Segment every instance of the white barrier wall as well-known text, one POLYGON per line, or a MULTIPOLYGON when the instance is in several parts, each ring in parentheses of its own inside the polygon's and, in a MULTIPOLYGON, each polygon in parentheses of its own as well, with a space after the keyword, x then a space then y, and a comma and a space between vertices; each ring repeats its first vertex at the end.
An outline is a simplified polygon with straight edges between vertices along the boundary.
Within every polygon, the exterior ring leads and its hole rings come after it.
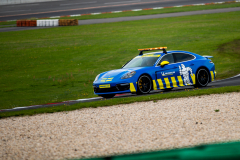
POLYGON ((42 27, 55 26, 59 26, 59 20, 57 19, 53 19, 49 20, 37 20, 37 26, 42 27))
POLYGON ((55 1, 60 1, 58 0, 0 0, 0 5, 6 5, 15 4, 30 3, 44 2, 55 1))

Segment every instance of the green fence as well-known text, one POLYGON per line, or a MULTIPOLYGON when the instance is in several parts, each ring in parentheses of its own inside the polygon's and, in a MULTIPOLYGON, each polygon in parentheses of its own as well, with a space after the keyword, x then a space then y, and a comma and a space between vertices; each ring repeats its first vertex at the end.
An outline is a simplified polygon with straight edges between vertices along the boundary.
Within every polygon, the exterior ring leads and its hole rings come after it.
POLYGON ((240 142, 235 142, 231 143, 214 144, 208 145, 203 145, 191 148, 178 149, 172 150, 160 151, 150 152, 135 154, 123 155, 107 157, 98 158, 84 159, 87 160, 160 160, 158 159, 164 160, 162 159, 171 160, 240 160, 240 142))

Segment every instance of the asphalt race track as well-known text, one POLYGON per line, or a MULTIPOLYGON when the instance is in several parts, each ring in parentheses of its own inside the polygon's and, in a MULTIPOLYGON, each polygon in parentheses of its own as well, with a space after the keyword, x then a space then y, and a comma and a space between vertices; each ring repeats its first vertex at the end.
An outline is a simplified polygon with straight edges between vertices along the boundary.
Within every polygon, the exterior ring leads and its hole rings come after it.
POLYGON ((219 2, 219 0, 161 0, 122 0, 124 1, 118 0, 63 0, 58 1, 43 2, 35 3, 16 4, 12 5, 0 5, 0 21, 13 20, 21 19, 38 18, 54 16, 61 16, 68 15, 83 14, 103 12, 107 12, 123 10, 142 9, 146 8, 163 7, 176 6, 194 4, 208 3, 215 2, 219 2))
MULTIPOLYGON (((138 20, 151 19, 160 18, 175 17, 193 15, 208 14, 219 13, 236 11, 240 11, 240 7, 235 7, 237 8, 231 8, 215 9, 199 11, 182 12, 174 13, 161 14, 149 15, 142 16, 124 17, 115 18, 99 19, 80 20, 79 21, 79 25, 95 24, 100 23, 107 23, 116 22, 127 21, 138 20)), ((41 29, 48 28, 52 28, 50 27, 9 27, 7 28, 0 28, 0 32, 18 31, 25 30, 41 29)), ((63 27, 65 26, 61 26, 59 27, 63 27)))
MULTIPOLYGON (((96 97, 92 98, 84 99, 72 100, 63 102, 47 104, 42 105, 28 106, 22 107, 18 107, 11 109, 0 110, 0 112, 5 112, 18 111, 31 109, 44 108, 56 106, 63 105, 70 105, 78 103, 84 103, 88 102, 99 101, 103 99, 104 98, 99 97, 96 97)), ((240 74, 233 77, 222 80, 214 81, 208 84, 208 86, 200 89, 218 88, 228 86, 236 86, 240 85, 240 74)), ((159 94, 159 93, 163 94, 171 92, 181 92, 186 90, 184 89, 192 90, 195 88, 192 86, 187 86, 185 87, 181 87, 175 88, 171 91, 165 91, 161 90, 155 91, 150 92, 150 96, 152 94, 159 94), (161 93, 162 92, 164 93, 161 93)), ((133 97, 140 96, 147 96, 145 95, 126 94, 122 95, 118 95, 113 98, 117 98, 130 97, 135 96, 133 97)), ((149 95, 148 93, 147 95, 149 95)))

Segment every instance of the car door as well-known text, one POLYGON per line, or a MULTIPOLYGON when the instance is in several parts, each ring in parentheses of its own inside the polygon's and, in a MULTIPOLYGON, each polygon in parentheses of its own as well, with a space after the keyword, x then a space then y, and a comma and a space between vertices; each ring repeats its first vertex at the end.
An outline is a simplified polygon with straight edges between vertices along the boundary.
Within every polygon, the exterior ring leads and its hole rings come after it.
POLYGON ((192 55, 187 53, 173 53, 174 61, 175 59, 175 64, 178 68, 179 72, 178 71, 179 75, 177 75, 177 82, 178 86, 194 85, 195 83, 195 75, 193 71, 194 63, 195 56, 192 55))
POLYGON ((178 87, 177 84, 177 80, 176 78, 178 74, 179 76, 179 68, 177 64, 176 66, 174 59, 173 54, 169 53, 171 54, 166 54, 162 57, 157 66, 158 67, 156 72, 156 76, 158 84, 160 89, 164 89, 169 88, 178 87), (164 61, 168 61, 170 63, 168 64, 163 66, 159 65, 164 61))

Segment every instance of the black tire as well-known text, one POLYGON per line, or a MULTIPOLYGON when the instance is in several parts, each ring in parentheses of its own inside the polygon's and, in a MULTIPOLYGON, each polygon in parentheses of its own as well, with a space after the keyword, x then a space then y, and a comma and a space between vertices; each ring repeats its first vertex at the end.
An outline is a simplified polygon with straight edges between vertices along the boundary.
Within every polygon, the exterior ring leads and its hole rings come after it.
POLYGON ((197 72, 196 77, 196 83, 195 87, 203 87, 207 86, 210 80, 209 72, 204 68, 200 68, 197 72))
POLYGON ((146 94, 150 92, 152 88, 152 81, 150 77, 146 75, 141 75, 138 80, 137 85, 137 94, 146 94))
POLYGON ((104 94, 106 95, 101 95, 101 97, 106 98, 112 98, 116 95, 114 94, 104 94))

